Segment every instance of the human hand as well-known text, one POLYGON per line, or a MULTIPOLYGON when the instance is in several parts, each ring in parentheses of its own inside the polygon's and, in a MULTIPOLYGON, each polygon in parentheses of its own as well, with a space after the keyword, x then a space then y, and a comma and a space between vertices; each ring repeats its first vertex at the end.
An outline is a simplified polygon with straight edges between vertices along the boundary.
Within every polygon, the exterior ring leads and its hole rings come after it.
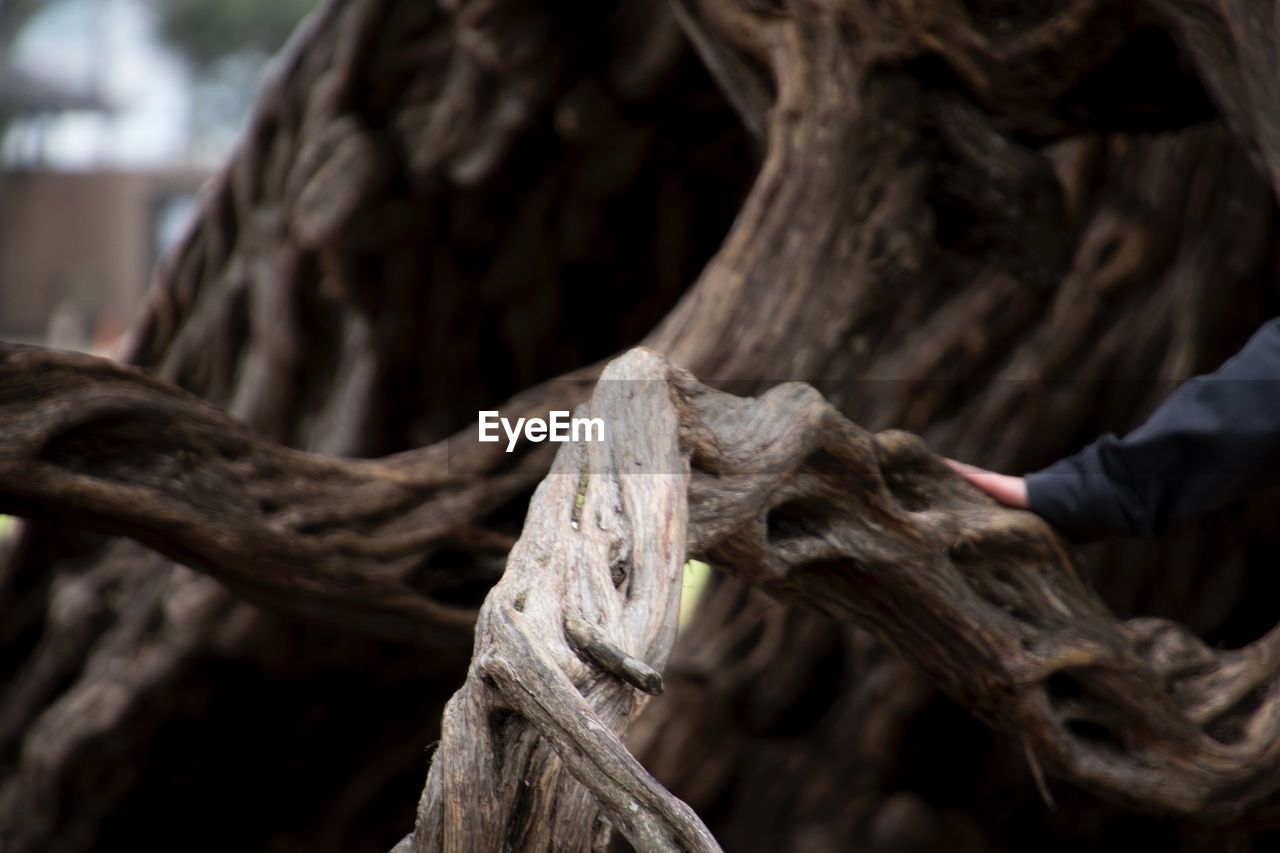
POLYGON ((958 474, 977 488, 1001 503, 1014 508, 1028 509, 1027 490, 1024 478, 996 473, 950 459, 945 459, 946 463, 958 474))

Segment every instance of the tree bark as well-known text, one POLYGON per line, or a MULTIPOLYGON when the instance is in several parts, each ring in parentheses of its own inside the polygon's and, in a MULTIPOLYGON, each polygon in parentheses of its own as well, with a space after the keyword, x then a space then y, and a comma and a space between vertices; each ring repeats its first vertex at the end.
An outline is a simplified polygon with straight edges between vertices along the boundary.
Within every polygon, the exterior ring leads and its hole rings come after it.
MULTIPOLYGON (((1280 307, 1277 292, 1274 4, 1151 2, 1123 8, 1099 3, 676 4, 677 18, 725 95, 719 98, 685 48, 673 18, 640 3, 564 11, 501 1, 434 7, 350 0, 326 5, 278 61, 238 154, 208 194, 198 223, 165 266, 124 356, 244 421, 247 430, 137 374, 105 372, 64 398, 61 429, 40 477, 22 477, 6 505, 55 522, 27 527, 0 575, 2 680, 0 821, 19 850, 133 846, 221 823, 193 812, 193 801, 245 816, 242 836, 338 849, 387 847, 406 827, 422 763, 405 745, 432 741, 440 702, 463 678, 470 619, 504 560, 550 453, 453 459, 478 407, 524 414, 580 403, 604 358, 640 340, 716 387, 754 395, 784 379, 809 379, 844 414, 874 430, 901 426, 948 455, 1014 471, 1039 467, 1100 432, 1134 425, 1179 379, 1214 366, 1280 307), (261 489, 176 517, 182 448, 208 457, 229 441, 261 489), (255 719, 256 696, 281 679, 276 718, 207 737, 201 773, 154 748, 167 730, 188 751, 215 696, 231 704, 219 718, 255 719), (127 544, 67 533, 67 520, 139 536, 272 609, 241 604, 218 585, 127 544), (307 458, 304 474, 328 480, 314 492, 261 471, 303 463, 277 444, 346 458, 409 453, 386 463, 307 458), (267 809, 240 795, 249 756, 269 768, 297 765, 260 790, 287 795, 267 809), (156 435, 156 416, 166 425, 165 464, 120 463, 119 443, 156 435), (115 421, 107 409, 144 386, 153 426, 115 421), (180 527, 148 534, 137 499, 163 509, 180 527), (257 574, 242 558, 263 548, 280 575, 257 574), (752 180, 744 134, 754 135, 762 160, 752 180), (309 813, 316 801, 335 804, 319 826, 309 813), (356 606, 344 592, 377 592, 356 606)), ((1142 624, 1111 622, 1080 687, 1013 680, 1031 708, 962 695, 1007 728, 1006 712, 1040 740, 990 734, 866 632, 781 606, 732 580, 717 580, 666 674, 667 691, 638 721, 632 744, 660 781, 693 806, 726 850, 1118 849, 1155 840, 1170 849, 1267 848, 1212 795, 1252 696, 1210 725, 1171 697, 1156 705, 1169 732, 1209 731, 1152 754, 1205 760, 1206 778, 1179 777, 1161 805, 1123 760, 1143 738, 1118 685, 1150 698, 1167 672, 1133 646, 1142 624), (1229 823, 1214 829, 1134 816, 1106 780, 1127 779, 1155 811, 1229 823), (1057 811, 1042 807, 1026 755, 1081 787, 1048 782, 1057 811), (1099 745, 1119 741, 1112 777, 1069 760, 1099 745)), ((1116 543, 1085 553, 1084 569, 1115 613, 1173 618, 1213 645, 1243 646, 1268 629, 1279 538, 1272 504, 1229 509, 1158 544, 1116 543)), ((1230 669, 1179 632, 1163 632, 1212 673, 1230 669)), ((986 608, 1007 591, 998 584, 970 594, 986 608)), ((1269 821, 1265 790, 1240 808, 1269 821)))
MULTIPOLYGON (((720 242, 753 169, 744 136, 670 18, 642 2, 584 9, 477 3, 454 8, 357 0, 326 3, 274 62, 237 153, 205 193, 190 231, 163 265, 121 356, 232 414, 260 438, 333 455, 364 457, 437 445, 438 477, 450 470, 449 436, 469 425, 480 407, 528 411, 581 398, 589 386, 571 378, 504 404, 531 386, 598 360, 639 339, 667 310, 720 242)), ((428 656, 382 613, 352 614, 341 627, 258 607, 132 543, 76 533, 64 522, 26 525, 0 569, 0 824, 10 849, 47 851, 153 847, 186 836, 207 847, 301 845, 313 850, 385 850, 410 825, 426 762, 417 750, 439 738, 440 708, 465 675, 474 616, 519 530, 530 490, 546 469, 522 454, 481 490, 490 508, 450 528, 376 584, 433 589, 433 606, 455 629, 410 632, 436 646, 428 656)))
MULTIPOLYGON (((606 369, 585 415, 601 417, 611 438, 597 445, 577 442, 560 451, 499 581, 482 608, 468 681, 446 709, 443 735, 409 846, 413 849, 597 849, 609 836, 598 810, 640 850, 719 849, 699 819, 648 775, 617 739, 640 707, 633 690, 656 694, 674 635, 687 522, 688 549, 772 595, 866 627, 918 665, 959 703, 1021 741, 1046 799, 1041 767, 1132 808, 1201 822, 1274 824, 1280 751, 1275 681, 1280 675, 1279 630, 1237 651, 1214 652, 1182 626, 1161 619, 1116 620, 1076 573, 1067 550, 1041 519, 999 506, 961 481, 914 436, 893 430, 874 436, 854 426, 808 385, 779 384, 755 401, 713 391, 649 350, 635 350, 606 369)), ((125 500, 111 489, 119 476, 82 444, 69 454, 66 425, 51 418, 5 418, 36 423, 10 453, 5 472, 24 498, 58 509, 71 504, 99 519, 121 506, 134 535, 168 549, 190 537, 189 528, 137 495, 125 500), (69 469, 106 487, 95 491, 46 473, 45 469, 69 469)), ((250 452, 225 453, 242 436, 220 423, 214 450, 145 443, 138 432, 124 455, 150 462, 197 459, 202 480, 255 493, 259 477, 238 467, 250 452)), ((23 348, 4 360, 4 398, 45 412, 66 410, 54 380, 41 389, 28 383, 35 352, 23 348)), ((322 494, 336 464, 278 450, 274 463, 303 495, 322 494)), ((154 412, 176 394, 151 381, 132 408, 107 391, 113 415, 127 427, 154 426, 154 412)), ((166 499, 178 511, 201 506, 214 526, 223 518, 215 505, 240 493, 222 489, 176 491, 166 499)), ((210 416, 203 405, 180 397, 191 408, 171 416, 170 435, 194 435, 210 416)), ((70 363, 96 387, 113 371, 145 384, 138 376, 83 357, 44 355, 70 363)), ((378 587, 348 582, 344 599, 357 611, 379 604, 378 587)), ((282 582, 297 595, 298 573, 260 561, 261 586, 282 582)), ((369 476, 398 483, 394 464, 379 463, 369 476)), ((352 505, 382 501, 381 492, 353 489, 352 505)), ((377 573, 355 563, 352 577, 377 573)))

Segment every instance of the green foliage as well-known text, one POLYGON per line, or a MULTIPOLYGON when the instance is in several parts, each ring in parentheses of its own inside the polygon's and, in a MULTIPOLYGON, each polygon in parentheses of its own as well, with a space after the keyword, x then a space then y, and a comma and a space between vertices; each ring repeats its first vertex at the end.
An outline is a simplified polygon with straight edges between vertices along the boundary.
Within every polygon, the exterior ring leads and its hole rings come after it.
POLYGON ((695 560, 690 560, 685 563, 683 571, 682 596, 680 605, 679 624, 681 628, 688 624, 694 613, 698 602, 710 578, 710 567, 707 563, 695 560))

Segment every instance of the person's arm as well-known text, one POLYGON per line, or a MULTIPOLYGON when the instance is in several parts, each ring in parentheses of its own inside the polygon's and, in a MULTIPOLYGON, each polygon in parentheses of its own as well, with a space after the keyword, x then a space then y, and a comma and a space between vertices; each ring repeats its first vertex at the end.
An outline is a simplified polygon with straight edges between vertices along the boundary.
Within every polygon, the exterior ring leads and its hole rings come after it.
MULTIPOLYGON (((1238 354, 1213 373, 1191 379, 1171 395, 1142 426, 1120 439, 1108 433, 1083 450, 1025 478, 1025 505, 1077 542, 1112 535, 1157 535, 1170 525, 1280 481, 1280 317, 1265 324, 1238 354)), ((1002 501, 1003 497, 962 471, 970 481, 1002 501)))

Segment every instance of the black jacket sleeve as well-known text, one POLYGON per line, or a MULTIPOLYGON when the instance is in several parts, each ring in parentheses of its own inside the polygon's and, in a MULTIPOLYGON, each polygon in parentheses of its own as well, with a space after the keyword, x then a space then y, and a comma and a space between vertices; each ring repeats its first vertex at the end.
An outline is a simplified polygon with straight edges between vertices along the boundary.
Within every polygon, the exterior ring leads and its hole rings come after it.
POLYGON ((1026 477, 1029 507, 1076 542, 1114 534, 1155 536, 1173 523, 1280 482, 1280 321, 1279 317, 1265 324, 1239 352, 1214 373, 1191 379, 1174 392, 1143 425, 1121 439, 1109 433, 1076 454, 1026 477))

